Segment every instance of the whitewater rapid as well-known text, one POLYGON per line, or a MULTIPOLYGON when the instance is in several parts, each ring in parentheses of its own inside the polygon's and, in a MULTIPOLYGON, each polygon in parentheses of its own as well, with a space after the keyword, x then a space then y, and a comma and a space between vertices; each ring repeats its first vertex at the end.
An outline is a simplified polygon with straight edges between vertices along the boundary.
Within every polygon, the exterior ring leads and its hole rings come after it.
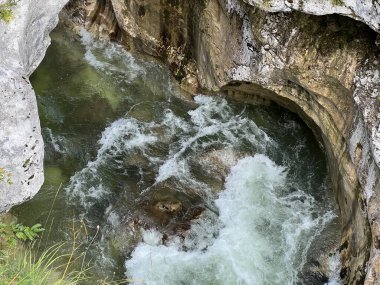
MULTIPOLYGON (((126 261, 127 275, 133 280, 143 280, 144 284, 296 284, 298 272, 304 265, 308 242, 316 234, 334 217, 330 211, 316 218, 315 202, 313 198, 302 191, 287 191, 286 184, 287 175, 286 168, 277 165, 266 156, 261 154, 241 159, 233 169, 225 182, 225 189, 215 202, 220 214, 221 228, 213 231, 219 233, 211 245, 205 248, 201 246, 191 251, 182 250, 183 244, 179 241, 175 241, 168 246, 162 244, 160 233, 154 232, 144 233, 144 242, 137 246, 130 259, 126 261)), ((209 229, 203 228, 198 228, 196 234, 200 236, 209 229)), ((219 226, 205 223, 205 227, 214 227, 219 226)))

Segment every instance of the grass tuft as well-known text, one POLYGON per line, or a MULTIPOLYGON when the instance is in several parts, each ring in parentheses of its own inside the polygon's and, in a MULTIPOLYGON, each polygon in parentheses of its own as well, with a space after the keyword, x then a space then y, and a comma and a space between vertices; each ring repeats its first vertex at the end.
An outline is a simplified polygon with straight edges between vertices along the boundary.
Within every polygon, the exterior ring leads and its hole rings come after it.
POLYGON ((63 276, 60 272, 63 265, 68 256, 67 254, 59 254, 60 250, 64 246, 64 242, 53 246, 44 251, 41 255, 37 257, 32 246, 27 249, 14 249, 3 251, 0 260, 0 285, 26 285, 37 284, 42 285, 46 284, 63 285, 73 285, 86 279, 86 270, 80 271, 72 271, 63 276))
POLYGON ((86 255, 97 238, 101 228, 97 226, 95 234, 90 236, 84 220, 77 221, 73 217, 69 230, 71 238, 69 242, 63 242, 52 246, 41 253, 40 247, 43 239, 44 244, 51 243, 50 234, 54 220, 51 216, 52 211, 62 185, 60 185, 56 192, 48 215, 44 224, 50 224, 50 228, 46 230, 39 224, 29 227, 16 223, 16 218, 9 214, 3 214, 0 218, 0 285, 65 285, 88 284, 111 285, 123 285, 131 283, 143 283, 142 281, 125 279, 115 280, 115 274, 110 278, 106 278, 102 280, 91 280, 89 272, 92 268, 86 255))

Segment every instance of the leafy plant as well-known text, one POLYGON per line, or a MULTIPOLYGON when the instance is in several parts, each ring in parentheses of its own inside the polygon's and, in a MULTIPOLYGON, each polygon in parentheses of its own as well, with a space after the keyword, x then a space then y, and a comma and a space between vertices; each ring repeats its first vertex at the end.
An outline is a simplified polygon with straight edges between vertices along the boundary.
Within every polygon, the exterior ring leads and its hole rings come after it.
POLYGON ((2 20, 6 22, 10 22, 14 17, 12 7, 16 6, 17 4, 16 0, 9 0, 4 4, 0 5, 0 20, 2 20))
POLYGON ((29 241, 33 241, 38 238, 40 233, 44 231, 41 224, 36 224, 31 227, 28 227, 21 224, 12 223, 8 224, 4 223, 0 223, 0 239, 7 244, 3 245, 1 247, 9 246, 14 247, 17 245, 17 240, 20 240, 24 242, 29 241))
MULTIPOLYGON (((0 218, 0 285, 32 285, 36 284, 43 285, 75 285, 80 284, 89 278, 89 271, 91 270, 90 261, 86 259, 87 253, 97 237, 100 229, 98 225, 94 236, 90 236, 84 221, 82 219, 80 222, 73 220, 71 228, 72 238, 70 243, 59 243, 47 249, 41 253, 40 248, 42 240, 49 241, 49 236, 54 218, 51 219, 50 227, 46 232, 43 228, 41 224, 36 224, 30 227, 15 222, 15 217, 4 214, 0 218), (69 248, 72 249, 67 253, 69 248)), ((118 285, 136 282, 126 279, 116 281, 112 275, 112 279, 107 278, 102 280, 96 280, 98 285, 118 285)), ((49 224, 50 216, 61 186, 57 190, 47 218, 45 224, 49 224)))
POLYGON ((44 231, 44 229, 41 224, 36 224, 31 227, 24 226, 21 224, 11 224, 11 228, 15 236, 19 239, 23 241, 32 241, 39 237, 39 233, 44 231))
POLYGON ((43 285, 47 284, 62 285, 73 285, 85 279, 86 269, 65 271, 65 275, 61 273, 68 263, 71 263, 66 261, 72 259, 69 254, 60 254, 64 247, 64 243, 57 244, 39 254, 39 244, 30 241, 35 241, 44 230, 41 224, 36 224, 31 227, 25 226, 19 223, 11 222, 4 222, 8 218, 4 216, 0 218, 4 221, 0 223, 0 285, 8 285, 13 284, 24 285, 39 284, 43 285))

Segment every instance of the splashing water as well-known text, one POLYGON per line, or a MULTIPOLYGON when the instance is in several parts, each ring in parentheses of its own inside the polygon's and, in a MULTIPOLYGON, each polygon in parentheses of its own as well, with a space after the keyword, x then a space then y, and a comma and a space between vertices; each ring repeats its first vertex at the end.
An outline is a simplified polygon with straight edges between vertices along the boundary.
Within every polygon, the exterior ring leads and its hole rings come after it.
MULTIPOLYGON (((85 168, 78 172, 71 178, 71 182, 67 189, 68 194, 72 197, 72 200, 88 209, 94 205, 94 200, 104 200, 106 195, 113 192, 107 184, 102 173, 104 166, 109 170, 111 166, 115 171, 124 169, 123 157, 127 159, 130 154, 137 151, 158 171, 155 183, 161 182, 173 177, 191 185, 207 196, 210 191, 206 191, 207 186, 193 178, 190 171, 189 160, 193 157, 198 155, 213 147, 217 148, 226 147, 236 147, 240 144, 249 144, 253 150, 261 151, 265 149, 267 144, 276 145, 263 131, 259 129, 253 121, 238 115, 234 115, 226 100, 204 96, 196 96, 195 101, 199 106, 194 110, 188 112, 191 118, 187 121, 177 116, 169 109, 163 109, 164 115, 160 122, 140 122, 133 118, 123 118, 116 121, 105 129, 99 142, 100 147, 96 159, 89 162, 85 168), (161 139, 160 138, 170 142, 168 155, 162 159, 158 156, 150 155, 155 152, 150 148, 161 139), (153 132, 157 129, 161 130, 161 135, 153 132)), ((143 190, 148 192, 149 188, 143 190)))
POLYGON ((113 76, 117 75, 116 80, 131 82, 138 76, 146 72, 143 68, 134 62, 135 61, 131 54, 127 52, 119 45, 111 45, 105 41, 96 41, 89 32, 88 32, 83 28, 81 28, 80 32, 82 43, 86 50, 84 57, 89 64, 95 68, 107 73, 108 74, 113 76), (123 67, 128 66, 128 73, 123 67))
POLYGON ((341 267, 340 256, 339 252, 336 252, 336 253, 330 256, 328 260, 329 269, 330 273, 329 278, 329 282, 326 284, 329 285, 341 285, 343 284, 339 274, 340 272, 341 267))
MULTIPOLYGON (((131 279, 148 284, 291 284, 302 283, 301 274, 311 257, 319 256, 320 252, 312 252, 312 244, 335 216, 336 211, 329 195, 330 185, 322 154, 310 132, 292 115, 279 108, 264 108, 234 104, 220 97, 197 95, 192 103, 180 99, 178 86, 171 78, 167 69, 152 61, 143 60, 127 52, 120 45, 95 40, 82 29, 80 42, 71 41, 60 32, 53 37, 52 49, 35 75, 33 81, 38 95, 45 140, 47 144, 46 169, 47 181, 39 195, 20 210, 25 220, 31 217, 28 211, 38 212, 42 218, 29 223, 41 222, 49 214, 51 208, 42 209, 58 185, 63 184, 62 196, 51 215, 59 222, 51 232, 56 241, 66 237, 65 226, 72 218, 84 220, 90 232, 101 226, 98 237, 86 255, 95 263, 94 277, 106 277, 117 271, 121 279, 125 273, 131 279), (143 206, 167 200, 181 203, 183 210, 166 224, 167 213, 155 224, 150 220, 143 220, 148 214, 143 206), (182 223, 191 211, 200 208, 201 213, 186 221, 186 230, 169 232, 168 226, 182 223), (137 217, 146 222, 145 226, 133 228, 137 217), (141 230, 142 242, 138 239, 141 230)), ((339 281, 334 261, 330 260, 330 282, 339 281)))
MULTIPOLYGON (((304 254, 305 248, 305 241, 309 239, 313 232, 324 226, 334 215, 330 212, 316 218, 313 217, 317 211, 312 197, 300 191, 290 192, 286 190, 286 169, 279 166, 262 154, 240 160, 226 180, 225 189, 216 201, 216 205, 219 209, 222 226, 216 239, 206 250, 201 247, 191 251, 183 251, 181 242, 174 243, 168 246, 162 245, 159 233, 155 232, 144 237, 144 242, 137 247, 133 253, 132 258, 126 262, 127 274, 134 280, 142 280, 147 284, 294 284, 297 280, 297 273, 302 267, 299 256, 304 254)), ((203 236, 204 228, 197 231, 197 236, 203 236)))

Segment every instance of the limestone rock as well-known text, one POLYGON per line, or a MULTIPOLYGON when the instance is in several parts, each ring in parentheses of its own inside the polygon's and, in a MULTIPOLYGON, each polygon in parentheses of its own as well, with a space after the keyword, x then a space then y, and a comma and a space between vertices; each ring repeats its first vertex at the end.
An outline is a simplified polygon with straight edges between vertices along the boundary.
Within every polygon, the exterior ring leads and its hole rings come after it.
POLYGON ((232 167, 236 165, 240 159, 241 159, 248 155, 237 151, 230 148, 225 149, 221 149, 213 150, 207 153, 199 158, 197 160, 201 168, 205 171, 210 175, 219 179, 220 180, 224 181, 229 174, 232 167))
POLYGON ((380 32, 380 2, 376 1, 366 1, 344 0, 244 0, 245 3, 259 7, 264 10, 270 12, 279 12, 292 11, 294 10, 309 14, 317 15, 338 14, 347 16, 365 23, 377 32, 380 32))
MULTIPOLYGON (((20 0, 14 9, 14 19, 8 23, 0 21, 0 129, 0 166, 13 175, 10 183, 0 182, 0 212, 7 210, 13 205, 20 203, 33 196, 40 188, 44 180, 43 175, 43 162, 44 150, 35 95, 28 78, 41 61, 50 42, 49 33, 58 23, 58 14, 67 1, 63 0, 20 0)), ((7 1, 1 0, 0 5, 7 1)))

